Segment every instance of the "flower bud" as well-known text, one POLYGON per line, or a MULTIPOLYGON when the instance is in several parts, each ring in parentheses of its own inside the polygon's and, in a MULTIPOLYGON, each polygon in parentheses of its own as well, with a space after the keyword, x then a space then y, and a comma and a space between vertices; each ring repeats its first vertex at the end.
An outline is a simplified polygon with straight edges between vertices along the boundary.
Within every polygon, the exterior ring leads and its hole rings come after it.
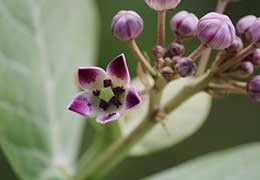
POLYGON ((178 73, 181 77, 185 77, 194 75, 195 74, 196 66, 196 65, 193 60, 187 57, 185 57, 177 59, 175 67, 178 73))
POLYGON ((190 38, 195 36, 197 32, 198 18, 193 14, 186 11, 182 11, 173 16, 170 22, 170 26, 172 31, 176 33, 179 37, 184 38, 190 38))
POLYGON ((131 40, 136 38, 140 35, 143 30, 143 20, 136 12, 132 11, 121 10, 113 17, 112 22, 111 28, 112 30, 113 36, 120 40, 125 41, 131 40))
POLYGON ((248 30, 246 34, 247 41, 248 40, 252 42, 256 44, 255 45, 259 48, 260 48, 260 18, 257 18, 248 30))
POLYGON ((172 56, 178 56, 183 54, 185 50, 184 46, 181 44, 175 42, 171 43, 171 44, 169 48, 169 50, 172 56))
POLYGON ((146 4, 151 8, 156 11, 163 11, 173 9, 179 4, 181 0, 145 0, 146 4))
POLYGON ((258 75, 252 78, 252 79, 248 81, 247 86, 247 92, 250 98, 255 101, 258 102, 260 102, 260 75, 258 75))
POLYGON ((254 72, 254 65, 251 63, 253 62, 247 61, 244 62, 243 61, 239 68, 239 72, 241 76, 246 77, 247 77, 253 74, 254 72))
POLYGON ((207 14, 201 18, 198 24, 198 37, 202 43, 206 45, 211 48, 220 50, 230 47, 236 36, 236 34, 235 29, 229 17, 225 15, 213 12, 207 14))
POLYGON ((234 40, 231 45, 232 46, 230 46, 226 49, 228 53, 233 53, 231 54, 235 53, 234 54, 239 52, 239 51, 243 49, 243 43, 241 39, 242 38, 237 37, 236 36, 234 40))
POLYGON ((252 63, 256 66, 258 66, 256 67, 260 66, 260 49, 256 49, 253 54, 252 59, 252 63))
POLYGON ((164 67, 161 71, 162 76, 167 80, 171 80, 173 76, 173 72, 172 68, 168 67, 167 65, 166 67, 164 67))
POLYGON ((246 16, 240 19, 237 24, 236 27, 237 31, 240 36, 245 36, 245 35, 248 30, 252 25, 257 18, 255 18, 257 17, 253 15, 249 15, 247 16, 246 16))
POLYGON ((156 46, 152 49, 153 55, 157 58, 161 58, 165 55, 166 51, 167 50, 163 47, 158 45, 156 46))

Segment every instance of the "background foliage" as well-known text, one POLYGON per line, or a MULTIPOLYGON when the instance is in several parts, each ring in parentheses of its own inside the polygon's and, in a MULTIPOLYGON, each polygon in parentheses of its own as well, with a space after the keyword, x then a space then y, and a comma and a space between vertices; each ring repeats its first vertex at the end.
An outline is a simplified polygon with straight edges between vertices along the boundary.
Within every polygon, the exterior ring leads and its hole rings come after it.
MULTIPOLYGON (((206 153, 260 140, 260 135, 259 104, 255 104, 251 102, 245 97, 234 97, 232 96, 225 99, 214 101, 212 110, 208 119, 201 129, 193 136, 176 146, 160 152, 144 157, 129 158, 121 164, 111 173, 107 179, 123 179, 127 180, 138 179, 159 171, 179 164, 185 161, 206 153)), ((117 0, 96 0, 101 18, 99 55, 98 59, 101 66, 105 66, 109 59, 122 51, 126 53, 130 63, 131 71, 133 73, 135 68, 133 58, 126 48, 126 45, 116 40, 111 36, 110 29, 110 24, 112 16, 120 9, 133 9, 139 12, 145 20, 145 31, 138 40, 140 45, 143 49, 149 52, 155 41, 155 14, 145 4, 142 0, 129 1, 117 0)), ((241 0, 241 3, 233 3, 228 7, 227 12, 231 17, 234 22, 240 17, 247 14, 254 14, 260 17, 259 10, 259 0, 241 0)), ((216 0, 196 0, 192 1, 184 0, 176 11, 183 9, 191 11, 200 17, 204 14, 214 9, 216 0)), ((0 159, 0 178, 9 179, 13 180, 17 179, 10 167, 7 163, 5 158, 1 154, 0 159)), ((194 48, 197 42, 195 41, 190 45, 190 50, 194 48)), ((168 31, 168 40, 170 41, 172 36, 168 31)), ((171 15, 175 13, 172 11, 171 15)))

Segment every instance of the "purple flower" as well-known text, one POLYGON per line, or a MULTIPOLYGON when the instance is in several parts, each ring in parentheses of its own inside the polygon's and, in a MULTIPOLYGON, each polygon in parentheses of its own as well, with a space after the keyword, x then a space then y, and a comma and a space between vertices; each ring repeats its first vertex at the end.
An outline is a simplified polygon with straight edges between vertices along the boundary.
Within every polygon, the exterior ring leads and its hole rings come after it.
POLYGON ((257 16, 251 15, 247 15, 249 16, 242 17, 238 22, 236 26, 237 31, 240 36, 244 36, 248 30, 252 25, 257 18, 255 17, 257 16))
POLYGON ((173 9, 179 4, 181 0, 145 0, 145 1, 148 6, 156 11, 163 11, 173 9))
POLYGON ((180 11, 180 12, 173 16, 170 22, 170 26, 172 31, 176 33, 179 37, 184 38, 190 38, 195 36, 197 32, 198 18, 192 13, 186 12, 188 11, 180 11))
POLYGON ((111 27, 113 35, 118 39, 122 41, 127 41, 132 40, 136 38, 140 35, 143 30, 143 20, 136 12, 132 11, 121 10, 113 17, 111 27))
POLYGON ((178 73, 181 77, 186 77, 194 75, 196 70, 196 65, 193 60, 187 57, 181 57, 183 58, 179 58, 176 60, 176 64, 175 67, 178 73))
POLYGON ((239 52, 239 51, 243 49, 243 43, 241 39, 241 37, 240 39, 237 35, 234 40, 231 45, 232 46, 230 46, 226 49, 228 53, 233 53, 231 54, 235 53, 234 54, 239 52))
POLYGON ((257 47, 260 48, 260 18, 257 18, 254 22, 250 27, 247 32, 246 35, 247 40, 248 40, 256 44, 257 47))
POLYGON ((251 63, 253 62, 247 61, 244 62, 243 61, 239 68, 239 70, 240 74, 244 77, 247 77, 253 74, 254 72, 254 65, 251 63))
POLYGON ((221 50, 227 48, 231 45, 234 40, 236 36, 235 29, 229 17, 225 15, 213 12, 207 14, 201 18, 198 24, 198 37, 202 43, 210 47, 211 48, 221 50))
POLYGON ((252 63, 256 66, 258 66, 256 67, 260 66, 260 49, 256 49, 253 54, 252 59, 252 63))
POLYGON ((87 67, 79 67, 78 71, 79 85, 85 90, 80 93, 72 100, 68 106, 68 109, 84 116, 89 117, 96 117, 98 122, 103 124, 111 121, 119 119, 124 113, 128 111, 132 108, 142 103, 142 101, 136 89, 130 86, 130 77, 124 54, 120 54, 107 65, 106 71, 98 67, 91 66, 87 67))
POLYGON ((247 86, 247 90, 249 97, 253 100, 257 102, 260 102, 260 75, 258 75, 252 78, 252 79, 248 81, 247 86))

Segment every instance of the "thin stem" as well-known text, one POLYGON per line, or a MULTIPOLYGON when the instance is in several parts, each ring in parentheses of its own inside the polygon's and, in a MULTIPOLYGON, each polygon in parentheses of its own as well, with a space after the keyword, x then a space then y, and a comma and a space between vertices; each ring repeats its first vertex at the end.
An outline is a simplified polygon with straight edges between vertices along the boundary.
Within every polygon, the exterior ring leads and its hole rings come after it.
POLYGON ((216 8, 216 12, 221 13, 221 14, 224 13, 225 10, 227 6, 230 1, 231 0, 218 0, 218 3, 216 8))
POLYGON ((193 59, 194 61, 201 56, 204 51, 208 49, 205 45, 201 44, 189 55, 189 58, 193 59))
POLYGON ((197 77, 201 75, 205 72, 209 59, 211 51, 208 51, 208 50, 204 52, 201 57, 198 67, 196 75, 197 77))
POLYGON ((246 92, 246 88, 244 87, 242 88, 226 84, 220 84, 210 83, 209 86, 210 89, 216 90, 229 93, 238 94, 244 95, 248 92, 246 92))
POLYGON ((243 49, 240 53, 236 54, 235 56, 230 59, 220 67, 218 71, 220 72, 220 73, 225 71, 241 62, 241 61, 252 53, 253 53, 253 52, 256 48, 257 47, 253 44, 252 44, 247 47, 248 48, 243 49))
POLYGON ((140 50, 138 46, 135 41, 136 40, 130 40, 129 42, 129 46, 132 51, 132 52, 136 58, 143 66, 151 75, 155 77, 157 74, 156 72, 151 65, 144 56, 140 50))
POLYGON ((165 25, 166 15, 166 11, 159 11, 157 15, 157 45, 159 45, 163 47, 165 42, 165 25))

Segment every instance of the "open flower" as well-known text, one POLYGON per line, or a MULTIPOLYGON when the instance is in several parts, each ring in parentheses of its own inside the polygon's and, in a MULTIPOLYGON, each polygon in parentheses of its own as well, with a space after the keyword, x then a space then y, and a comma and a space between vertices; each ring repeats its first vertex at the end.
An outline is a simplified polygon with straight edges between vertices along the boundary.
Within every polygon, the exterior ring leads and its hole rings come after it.
POLYGON ((80 86, 85 90, 77 95, 76 95, 69 105, 68 109, 75 112, 87 117, 96 117, 97 121, 98 122, 103 124, 111 121, 119 119, 124 113, 128 111, 132 108, 142 103, 142 101, 136 89, 130 86, 130 77, 124 54, 120 54, 107 65, 106 71, 98 67, 88 66, 90 67, 79 67, 78 72, 79 82, 80 86))

